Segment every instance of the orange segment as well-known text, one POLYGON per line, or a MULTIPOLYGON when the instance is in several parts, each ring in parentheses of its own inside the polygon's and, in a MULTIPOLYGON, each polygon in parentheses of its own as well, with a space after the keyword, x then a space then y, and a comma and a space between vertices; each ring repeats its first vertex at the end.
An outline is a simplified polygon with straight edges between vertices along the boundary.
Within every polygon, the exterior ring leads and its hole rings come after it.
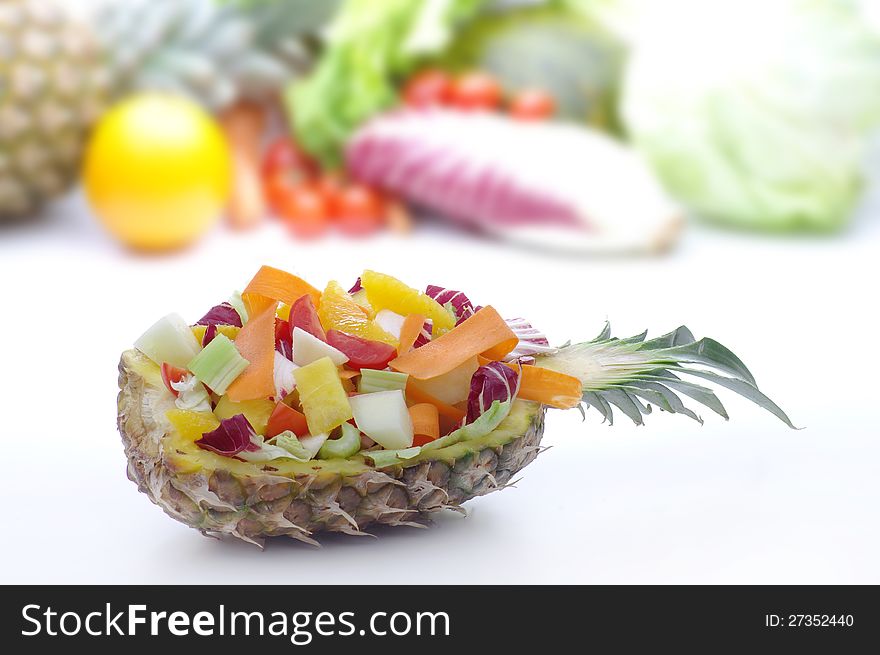
POLYGON ((322 295, 318 311, 320 321, 325 330, 335 329, 345 333, 371 340, 379 341, 396 347, 398 342, 394 336, 386 332, 372 321, 362 307, 356 303, 348 293, 335 281, 331 281, 322 295))
POLYGON ((412 314, 420 314, 432 320, 433 324, 432 335, 436 337, 455 327, 455 319, 453 315, 431 297, 419 291, 388 275, 368 270, 361 275, 361 283, 366 293, 367 299, 375 313, 385 308, 404 316, 412 314))

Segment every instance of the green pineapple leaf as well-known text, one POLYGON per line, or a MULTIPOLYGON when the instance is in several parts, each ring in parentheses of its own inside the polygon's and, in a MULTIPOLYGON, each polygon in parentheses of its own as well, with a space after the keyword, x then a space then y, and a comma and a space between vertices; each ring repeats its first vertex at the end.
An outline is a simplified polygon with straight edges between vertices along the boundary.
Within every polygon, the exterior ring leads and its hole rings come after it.
POLYGON ((666 412, 683 414, 702 423, 702 418, 684 404, 679 394, 697 402, 728 420, 728 412, 712 390, 688 378, 699 378, 733 391, 768 411, 792 428, 796 428, 783 410, 759 389, 753 375, 742 361, 729 349, 711 338, 696 339, 688 328, 682 326, 667 334, 647 341, 647 332, 621 340, 611 336, 610 324, 606 324, 595 340, 577 344, 567 344, 551 355, 537 355, 537 365, 577 377, 583 384, 583 403, 598 410, 609 423, 613 424, 613 408, 617 408, 637 425, 643 425, 643 416, 649 414, 653 404, 666 412))

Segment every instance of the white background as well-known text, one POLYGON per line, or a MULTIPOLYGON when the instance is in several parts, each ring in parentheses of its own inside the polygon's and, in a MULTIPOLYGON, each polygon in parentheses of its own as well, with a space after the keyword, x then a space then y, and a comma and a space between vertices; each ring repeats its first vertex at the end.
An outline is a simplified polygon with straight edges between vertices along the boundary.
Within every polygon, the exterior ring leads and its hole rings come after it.
POLYGON ((364 241, 324 240, 306 246, 287 237, 276 223, 241 237, 220 229, 193 250, 162 258, 135 256, 117 247, 94 223, 78 197, 55 206, 38 223, 0 229, 0 279, 4 288, 0 329, 3 530, 0 534, 1 583, 576 583, 880 583, 880 445, 876 423, 878 384, 877 291, 880 224, 869 209, 847 234, 829 238, 752 236, 691 226, 677 250, 661 258, 583 259, 534 253, 429 225, 407 240, 387 235, 364 241), (650 328, 655 336, 683 323, 732 347, 750 366, 763 390, 777 400, 804 431, 791 431, 771 415, 721 390, 733 420, 727 423, 707 411, 703 428, 684 417, 653 413, 646 427, 633 428, 622 415, 611 429, 592 412, 583 424, 577 412, 551 412, 544 443, 554 447, 527 468, 518 487, 469 502, 470 516, 442 515, 431 530, 383 529, 377 539, 331 536, 320 550, 286 541, 272 542, 266 550, 206 538, 168 518, 126 479, 124 453, 115 428, 118 355, 157 317, 176 310, 191 320, 247 282, 262 262, 294 271, 320 286, 333 277, 347 285, 365 267, 386 271, 416 286, 435 283, 465 290, 475 302, 494 304, 504 315, 526 315, 556 342, 593 338, 608 316, 619 336, 650 328))

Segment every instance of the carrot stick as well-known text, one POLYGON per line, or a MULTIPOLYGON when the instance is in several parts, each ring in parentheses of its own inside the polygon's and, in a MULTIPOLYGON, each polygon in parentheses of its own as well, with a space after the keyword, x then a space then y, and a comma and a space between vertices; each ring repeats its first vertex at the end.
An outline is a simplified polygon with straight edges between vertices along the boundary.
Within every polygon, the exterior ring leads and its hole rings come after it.
POLYGON ((414 428, 414 435, 417 437, 422 437, 429 441, 439 438, 440 432, 438 408, 434 405, 429 403, 419 403, 409 407, 409 412, 414 428))
POLYGON ((228 218, 231 225, 236 228, 250 228, 262 221, 266 213, 266 208, 260 171, 260 145, 265 126, 265 113, 262 107, 253 102, 238 102, 220 114, 219 121, 229 143, 233 164, 233 183, 228 208, 228 218))
POLYGON ((488 306, 483 308, 453 329, 423 346, 398 357, 389 363, 393 369, 404 372, 417 379, 429 379, 446 373, 460 365, 470 358, 481 354, 490 359, 497 360, 502 358, 516 346, 519 340, 493 307, 488 306))
POLYGON ((321 292, 300 278, 284 271, 263 265, 245 289, 242 295, 246 298, 246 303, 250 304, 250 297, 254 295, 262 296, 291 305, 300 297, 307 294, 311 296, 316 306, 320 303, 321 292))
POLYGON ((423 327, 426 319, 423 315, 417 314, 410 314, 405 319, 401 327, 399 338, 398 355, 403 355, 407 353, 411 350, 423 327))
POLYGON ((434 405, 437 409, 439 414, 455 421, 460 421, 466 417, 466 412, 443 402, 427 393, 417 388, 412 384, 408 382, 406 388, 406 395, 408 400, 413 404, 417 404, 428 403, 434 405))
POLYGON ((276 303, 272 302, 268 304, 261 302, 262 310, 251 316, 239 333, 234 342, 240 353, 250 363, 241 375, 228 387, 227 394, 230 400, 237 402, 269 397, 275 394, 274 374, 275 322, 276 303))
MULTIPOLYGON (((527 400, 536 401, 555 408, 566 409, 576 407, 582 400, 582 382, 577 378, 549 369, 532 365, 522 365, 520 373, 520 385, 517 397, 527 400)), ((505 364, 515 370, 520 370, 520 366, 505 364)))

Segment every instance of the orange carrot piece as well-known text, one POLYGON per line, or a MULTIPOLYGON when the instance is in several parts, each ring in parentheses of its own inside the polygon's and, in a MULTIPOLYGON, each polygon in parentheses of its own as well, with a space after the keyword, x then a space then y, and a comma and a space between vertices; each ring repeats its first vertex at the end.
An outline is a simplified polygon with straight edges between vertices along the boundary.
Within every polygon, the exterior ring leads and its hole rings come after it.
POLYGON ((398 355, 403 355, 407 353, 411 350, 423 327, 426 319, 423 315, 417 314, 409 314, 405 319, 401 327, 399 338, 398 355))
POLYGON ((360 371, 351 370, 347 369, 340 369, 339 373, 340 379, 351 379, 359 375, 360 375, 360 371))
POLYGON ((576 407, 582 400, 582 383, 578 378, 549 369, 532 365, 524 365, 520 367, 512 364, 506 365, 520 372, 520 385, 517 397, 522 399, 536 401, 555 408, 566 409, 576 407))
POLYGON ((234 342, 240 353, 250 363, 241 375, 228 387, 227 394, 230 400, 237 402, 274 396, 275 392, 274 376, 275 320, 276 303, 264 304, 262 311, 251 316, 237 336, 234 342))
POLYGON ((486 306, 450 331, 421 347, 399 356, 390 362, 390 366, 397 371, 404 372, 417 379, 429 379, 446 373, 460 365, 470 358, 481 354, 488 358, 495 360, 501 359, 516 346, 519 340, 494 308, 486 306))
POLYGON ((456 407, 443 402, 431 395, 419 389, 412 384, 408 382, 406 388, 406 397, 413 405, 417 404, 428 403, 434 405, 438 410, 439 414, 455 421, 460 421, 466 417, 466 412, 456 407))
POLYGON ((292 306, 297 299, 304 295, 310 295, 315 305, 320 305, 321 292, 300 278, 284 271, 263 265, 242 293, 248 303, 253 295, 263 296, 275 301, 279 301, 292 306))
POLYGON ((439 413, 438 409, 435 405, 428 403, 419 403, 409 407, 409 412, 414 428, 414 435, 418 437, 426 437, 429 442, 440 437, 439 413))

